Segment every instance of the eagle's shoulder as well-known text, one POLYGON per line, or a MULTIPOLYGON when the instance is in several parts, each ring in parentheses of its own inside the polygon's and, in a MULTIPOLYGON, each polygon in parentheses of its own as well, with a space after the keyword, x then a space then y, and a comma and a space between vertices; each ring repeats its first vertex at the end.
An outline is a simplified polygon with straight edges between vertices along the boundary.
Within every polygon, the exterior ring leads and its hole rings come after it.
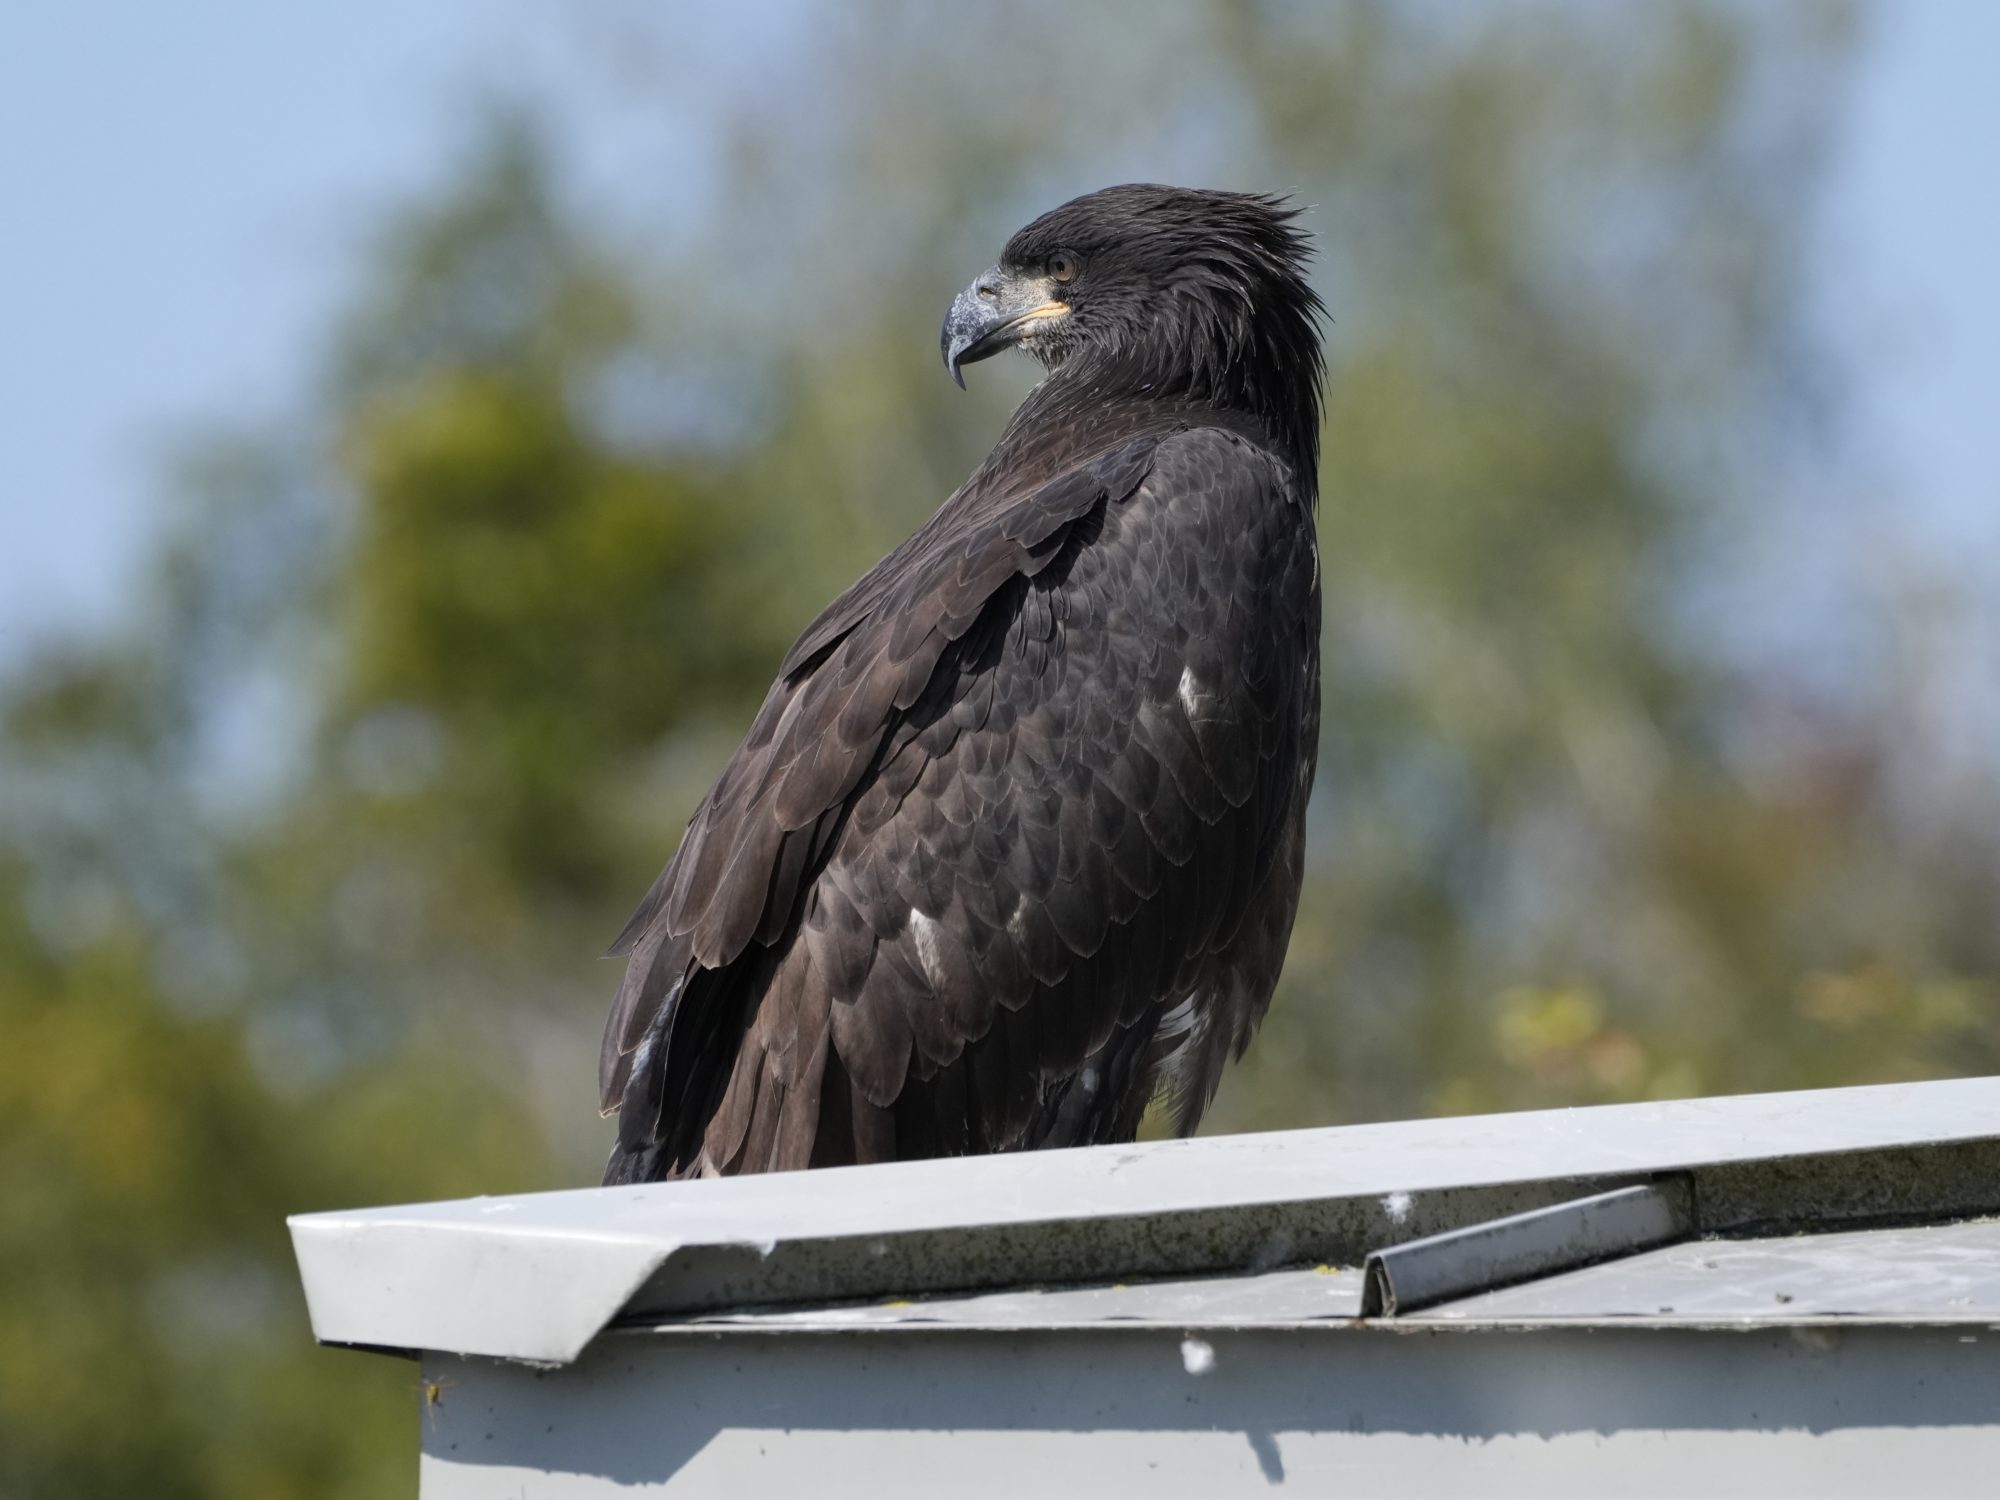
POLYGON ((830 604, 802 632, 781 663, 775 690, 794 683, 824 664, 831 649, 870 620, 953 589, 965 564, 988 560, 996 569, 1099 503, 1128 495, 1150 468, 1157 448, 1183 429, 1168 427, 1135 433, 1071 463, 994 475, 985 470, 948 498, 936 513, 830 604))

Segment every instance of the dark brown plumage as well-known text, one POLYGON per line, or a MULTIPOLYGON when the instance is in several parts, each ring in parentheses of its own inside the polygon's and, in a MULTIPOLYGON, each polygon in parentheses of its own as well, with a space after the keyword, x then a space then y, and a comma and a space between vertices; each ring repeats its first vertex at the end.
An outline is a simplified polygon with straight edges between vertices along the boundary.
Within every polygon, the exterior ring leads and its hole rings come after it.
POLYGON ((622 1115, 605 1180, 619 1182, 1125 1140, 1162 1089, 1183 1132, 1194 1128, 1228 1058, 1244 1048, 1274 989, 1296 908, 1318 729, 1319 567, 1314 535, 1320 370, 1316 299, 1301 277, 1305 240, 1272 198, 1131 185, 1078 198, 1029 225, 954 304, 943 335, 949 369, 1017 344, 1050 366, 983 463, 925 525, 824 611, 791 649, 759 714, 613 951, 631 953, 601 1053, 602 1105, 622 1115))

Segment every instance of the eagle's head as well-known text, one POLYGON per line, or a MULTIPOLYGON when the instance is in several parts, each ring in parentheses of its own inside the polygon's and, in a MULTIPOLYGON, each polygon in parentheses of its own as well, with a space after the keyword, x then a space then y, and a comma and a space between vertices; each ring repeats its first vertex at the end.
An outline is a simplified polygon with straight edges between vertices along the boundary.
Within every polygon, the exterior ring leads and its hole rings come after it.
POLYGON ((962 387, 961 367, 1017 346, 1050 368, 1085 374, 1096 391, 1131 389, 1212 400, 1308 423, 1316 440, 1320 354, 1317 321, 1322 306, 1303 276, 1310 243, 1294 222, 1299 211, 1275 196, 1128 183, 1081 196, 1039 217, 1012 237, 997 262, 956 296, 944 324, 940 345, 949 371, 962 387), (1291 409, 1282 413, 1269 410, 1274 400, 1291 409))

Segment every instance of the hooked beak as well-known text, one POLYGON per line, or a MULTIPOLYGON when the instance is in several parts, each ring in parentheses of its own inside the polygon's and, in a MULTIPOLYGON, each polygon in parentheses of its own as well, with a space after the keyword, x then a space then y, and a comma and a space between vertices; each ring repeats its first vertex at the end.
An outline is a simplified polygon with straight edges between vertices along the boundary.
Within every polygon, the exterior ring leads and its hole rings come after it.
POLYGON ((1013 276, 995 266, 982 274, 955 297, 941 331, 941 350, 948 372, 962 390, 965 386, 961 367, 991 356, 1021 341, 1041 326, 1070 316, 1070 305, 1054 297, 1054 284, 1049 278, 1013 276))

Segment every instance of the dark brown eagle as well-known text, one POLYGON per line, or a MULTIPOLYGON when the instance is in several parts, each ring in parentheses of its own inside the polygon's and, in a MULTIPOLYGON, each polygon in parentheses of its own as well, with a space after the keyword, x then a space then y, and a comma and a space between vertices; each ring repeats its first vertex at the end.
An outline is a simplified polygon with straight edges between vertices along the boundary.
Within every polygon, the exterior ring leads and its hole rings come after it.
POLYGON ((1317 298, 1302 276, 1308 243, 1281 199, 1128 184, 1080 197, 1030 223, 952 304, 942 335, 948 371, 1018 345, 1050 371, 1015 412, 990 455, 928 521, 819 616, 792 647, 755 721, 612 951, 631 955, 602 1043, 601 1104, 621 1118, 605 1181, 628 1182, 1131 1140, 1150 1100, 1163 1093, 1179 1131, 1190 1132, 1268 1006, 1294 922, 1318 732, 1320 595, 1315 529, 1321 364, 1317 298))

